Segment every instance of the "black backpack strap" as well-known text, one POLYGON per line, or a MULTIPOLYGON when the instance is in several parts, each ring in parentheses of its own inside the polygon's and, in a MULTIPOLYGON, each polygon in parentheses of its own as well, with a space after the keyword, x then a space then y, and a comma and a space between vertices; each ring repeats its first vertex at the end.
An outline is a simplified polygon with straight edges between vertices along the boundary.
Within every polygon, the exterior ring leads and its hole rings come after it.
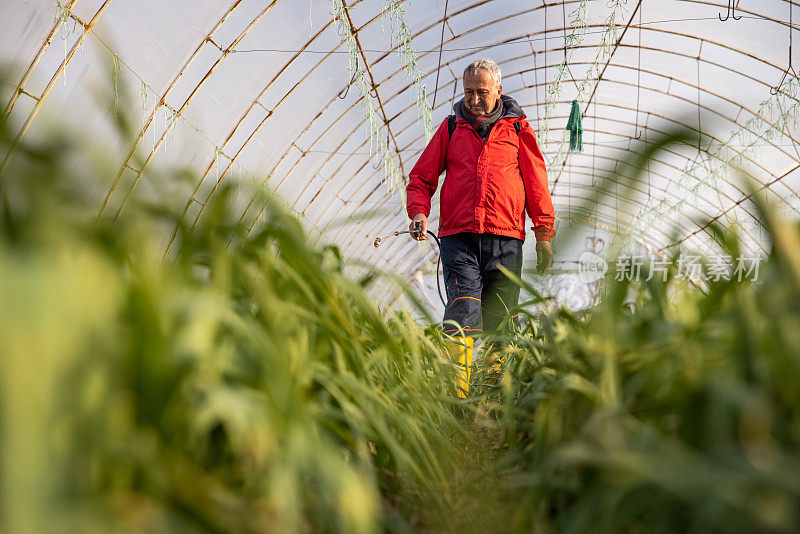
MULTIPOLYGON (((456 127, 456 115, 448 115, 448 123, 449 139, 452 138, 453 133, 456 127)), ((521 121, 517 121, 512 124, 518 135, 521 130, 522 126, 521 121)))

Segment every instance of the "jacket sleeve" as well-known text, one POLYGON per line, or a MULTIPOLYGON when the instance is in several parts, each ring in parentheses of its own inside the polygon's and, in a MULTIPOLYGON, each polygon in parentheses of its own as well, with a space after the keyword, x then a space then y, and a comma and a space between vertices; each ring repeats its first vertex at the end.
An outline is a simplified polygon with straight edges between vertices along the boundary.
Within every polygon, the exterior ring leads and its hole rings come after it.
POLYGON ((533 223, 533 228, 537 241, 549 241, 555 236, 554 223, 554 210, 549 191, 549 187, 545 162, 533 130, 525 120, 519 134, 519 162, 526 198, 526 210, 533 223))
POLYGON ((423 213, 427 218, 430 214, 431 206, 431 199, 438 187, 439 177, 446 167, 449 139, 448 122, 446 118, 437 130, 411 171, 409 177, 409 182, 406 189, 407 197, 407 212, 410 219, 418 213, 423 213))

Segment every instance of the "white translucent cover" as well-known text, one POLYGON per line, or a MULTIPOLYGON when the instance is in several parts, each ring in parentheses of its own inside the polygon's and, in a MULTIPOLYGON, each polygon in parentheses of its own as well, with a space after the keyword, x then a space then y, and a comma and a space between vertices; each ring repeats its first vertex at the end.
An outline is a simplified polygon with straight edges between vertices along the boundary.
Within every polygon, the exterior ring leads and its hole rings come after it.
MULTIPOLYGON (((193 220, 201 214, 206 199, 221 183, 237 183, 240 214, 248 221, 264 207, 252 194, 255 186, 275 190, 304 221, 313 239, 338 245, 345 255, 411 279, 430 272, 437 250, 397 236, 373 248, 373 238, 407 228, 403 184, 426 142, 426 127, 418 95, 423 85, 435 130, 461 95, 460 74, 469 60, 491 56, 501 66, 503 91, 522 105, 545 153, 559 230, 575 228, 578 238, 557 248, 556 272, 570 273, 584 248, 586 235, 606 242, 633 243, 659 256, 677 242, 688 249, 714 250, 709 222, 740 228, 747 253, 762 254, 770 248, 740 176, 751 178, 785 216, 797 219, 800 155, 797 145, 798 80, 790 62, 790 24, 800 20, 800 8, 782 0, 723 2, 663 0, 575 0, 559 2, 504 0, 346 0, 350 30, 334 18, 339 1, 321 0, 4 0, 0 5, 0 62, 3 66, 2 95, 5 113, 21 137, 34 139, 56 123, 98 141, 116 167, 99 195, 98 213, 116 214, 136 195, 163 197, 193 220), (679 126, 690 129, 697 137, 657 152, 634 183, 628 166, 648 145, 679 126), (572 100, 578 98, 583 116, 583 152, 569 152, 566 124, 572 100), (161 183, 173 168, 191 168, 199 181, 161 183), (123 136, 113 122, 122 112, 133 121, 134 134, 123 136), (401 175, 392 180, 378 142, 384 142, 401 175), (400 55, 405 28, 414 53, 400 55), (424 75, 416 84, 408 64, 424 75)), ((535 262, 532 232, 526 246, 527 264, 535 262)), ((395 300, 389 288, 378 297, 386 304, 395 300)), ((430 223, 439 226, 436 200, 430 223)), ((171 247, 167 230, 163 248, 171 247)))

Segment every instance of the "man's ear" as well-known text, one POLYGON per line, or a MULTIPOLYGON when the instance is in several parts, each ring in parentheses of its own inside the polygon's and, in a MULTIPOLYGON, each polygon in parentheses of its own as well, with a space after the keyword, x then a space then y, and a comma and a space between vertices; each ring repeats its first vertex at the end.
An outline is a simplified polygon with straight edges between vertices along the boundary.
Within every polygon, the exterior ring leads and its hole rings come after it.
POLYGON ((498 89, 498 93, 501 95, 503 94, 502 89, 502 85, 499 85, 498 89))

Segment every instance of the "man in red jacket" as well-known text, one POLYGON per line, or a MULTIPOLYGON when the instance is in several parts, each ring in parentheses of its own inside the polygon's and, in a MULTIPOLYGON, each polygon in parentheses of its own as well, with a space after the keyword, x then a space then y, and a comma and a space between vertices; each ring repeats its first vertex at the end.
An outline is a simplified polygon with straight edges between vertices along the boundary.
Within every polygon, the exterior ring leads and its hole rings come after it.
POLYGON ((439 175, 447 170, 440 197, 440 223, 441 255, 448 301, 444 315, 445 333, 455 334, 461 331, 452 323, 457 323, 469 338, 479 337, 483 331, 495 330, 518 303, 519 288, 505 277, 497 266, 502 265, 517 276, 521 274, 526 211, 531 219, 536 238, 537 269, 541 274, 553 263, 551 241, 554 235, 554 212, 550 196, 544 160, 533 131, 515 100, 502 94, 501 74, 496 62, 483 58, 468 65, 463 75, 464 99, 455 104, 455 121, 451 117, 443 121, 412 170, 407 188, 407 212, 412 221, 410 227, 418 239, 423 239, 427 229, 432 197, 437 190, 439 175))

